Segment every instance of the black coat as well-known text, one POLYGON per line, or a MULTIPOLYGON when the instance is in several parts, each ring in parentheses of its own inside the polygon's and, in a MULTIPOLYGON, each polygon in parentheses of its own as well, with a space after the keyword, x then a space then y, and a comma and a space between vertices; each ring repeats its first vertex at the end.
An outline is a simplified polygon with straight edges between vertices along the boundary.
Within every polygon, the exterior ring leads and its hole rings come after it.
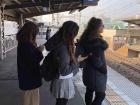
MULTIPOLYGON (((93 89, 95 86, 96 82, 95 82, 97 78, 99 78, 101 77, 97 77, 97 73, 95 72, 99 72, 101 75, 105 75, 107 74, 107 70, 105 57, 104 52, 108 47, 108 45, 105 40, 104 40, 100 38, 94 38, 96 39, 89 40, 85 42, 80 43, 80 46, 83 46, 80 48, 84 48, 81 50, 82 49, 77 50, 76 55, 80 55, 81 54, 83 56, 88 56, 88 57, 85 61, 86 64, 84 68, 83 69, 83 81, 85 85, 86 86, 93 89)), ((103 79, 105 79, 102 81, 106 80, 106 75, 105 78, 101 78, 103 79)))
POLYGON ((41 76, 39 68, 40 66, 39 64, 42 59, 43 59, 43 55, 42 54, 32 43, 28 42, 20 42, 22 43, 18 43, 17 52, 17 64, 18 74, 19 84, 19 88, 22 90, 29 90, 37 88, 41 86, 42 84, 41 76))

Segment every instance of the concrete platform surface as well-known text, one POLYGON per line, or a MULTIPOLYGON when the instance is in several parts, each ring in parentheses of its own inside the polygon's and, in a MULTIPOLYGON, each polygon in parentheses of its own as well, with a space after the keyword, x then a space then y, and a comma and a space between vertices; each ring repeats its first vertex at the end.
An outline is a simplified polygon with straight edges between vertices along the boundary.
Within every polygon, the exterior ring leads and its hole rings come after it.
POLYGON ((108 83, 107 83, 113 90, 114 91, 129 105, 140 105, 140 87, 135 84, 120 74, 114 70, 112 68, 108 67, 108 83))
MULTIPOLYGON (((3 59, 5 60, 0 61, 0 105, 22 105, 22 91, 18 88, 17 71, 17 62, 16 60, 17 56, 16 51, 17 53, 16 48, 11 51, 7 53, 7 58, 3 59)), ((50 94, 49 89, 49 84, 45 82, 44 83, 40 90, 41 98, 41 105, 55 105, 55 101, 54 97, 50 94)), ((84 90, 83 85, 78 85, 76 82, 80 77, 75 80, 76 88, 76 93, 75 97, 71 100, 70 100, 68 105, 84 105, 84 98, 85 88, 84 90)), ((47 41, 46 40, 38 39, 38 44, 42 44, 47 41)), ((109 103, 105 100, 103 104, 104 105, 109 105, 109 103)))
MULTIPOLYGON (((16 80, 0 80, 0 105, 23 105, 22 102, 23 104, 22 94, 23 94, 21 90, 19 90, 18 85, 18 81, 16 80)), ((39 105, 55 105, 55 99, 51 94, 49 90, 49 84, 44 82, 44 85, 40 88, 41 104, 39 105)), ((84 105, 84 103, 78 91, 77 90, 76 88, 76 93, 74 98, 69 101, 68 105, 84 105)))

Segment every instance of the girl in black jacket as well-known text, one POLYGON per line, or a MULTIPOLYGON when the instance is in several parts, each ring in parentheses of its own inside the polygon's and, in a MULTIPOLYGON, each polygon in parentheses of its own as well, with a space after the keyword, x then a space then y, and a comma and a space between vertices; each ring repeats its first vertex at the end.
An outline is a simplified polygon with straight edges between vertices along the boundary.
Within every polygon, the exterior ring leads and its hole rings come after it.
POLYGON ((77 51, 77 56, 80 55, 84 56, 82 57, 86 57, 88 58, 84 60, 85 66, 83 69, 83 80, 85 87, 86 85, 86 90, 85 99, 86 105, 101 105, 103 100, 104 100, 105 96, 106 85, 107 79, 107 71, 106 62, 104 54, 104 52, 108 47, 108 45, 105 40, 103 40, 102 36, 99 34, 103 32, 103 29, 104 27, 101 19, 98 19, 93 17, 89 22, 87 27, 82 35, 80 40, 78 44, 84 49, 82 50, 77 51), (93 101, 93 93, 95 90, 95 97, 93 101))
POLYGON ((17 66, 18 72, 19 88, 24 91, 24 104, 22 105, 39 105, 39 88, 42 84, 41 77, 39 69, 39 64, 40 62, 43 58, 43 56, 41 52, 44 49, 42 48, 37 48, 36 40, 36 36, 38 32, 38 27, 32 22, 26 22, 22 28, 21 28, 17 34, 18 45, 17 50, 17 66))

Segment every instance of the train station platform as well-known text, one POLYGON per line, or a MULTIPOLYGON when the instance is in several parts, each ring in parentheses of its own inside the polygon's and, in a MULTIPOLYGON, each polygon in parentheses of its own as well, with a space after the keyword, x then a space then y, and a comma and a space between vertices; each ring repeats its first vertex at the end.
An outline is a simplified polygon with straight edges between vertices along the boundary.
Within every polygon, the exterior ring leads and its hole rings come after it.
MULTIPOLYGON (((114 70, 112 68, 108 67, 108 83, 107 83, 110 88, 112 88, 113 91, 120 97, 122 101, 124 101, 125 104, 118 104, 121 105, 140 105, 140 87, 135 84, 120 74, 114 70)), ((114 97, 110 97, 110 99, 112 98, 114 97)), ((116 99, 118 98, 116 97, 115 97, 116 99)), ((109 98, 108 96, 107 98, 109 98)), ((120 101, 119 99, 118 101, 120 101)))
MULTIPOLYGON (((112 68, 108 67, 108 80, 107 85, 106 98, 104 102, 103 101, 103 105, 140 105, 140 87, 139 87, 121 75, 114 70, 112 68)), ((0 105, 21 105, 22 103, 22 92, 18 87, 17 73, 16 56, 16 48, 11 51, 7 53, 7 56, 4 60, 0 61, 0 105)), ((82 82, 82 71, 78 73, 74 80, 76 89, 76 96, 70 101, 68 105, 85 105, 84 102, 84 98, 85 88, 82 82)), ((50 94, 49 89, 49 83, 46 83, 44 80, 44 83, 40 90, 41 96, 41 105, 53 105, 55 104, 55 100, 53 96, 50 94)), ((38 43, 42 44, 46 41, 44 39, 43 42, 40 38, 38 41, 38 43)))
MULTIPOLYGON (((107 83, 106 98, 103 104, 103 105, 107 104, 108 105, 140 105, 140 87, 136 85, 120 74, 116 72, 116 71, 109 67, 108 68, 108 78, 107 83)), ((75 83, 83 99, 84 99, 84 94, 86 90, 86 89, 83 84, 82 82, 81 75, 82 77, 82 72, 83 71, 79 72, 77 76, 76 75, 75 83)))
MULTIPOLYGON (((7 54, 7 58, 3 59, 5 60, 0 61, 0 105, 22 105, 22 92, 18 87, 17 73, 16 56, 16 49, 14 49, 7 54)), ((55 105, 55 100, 53 96, 51 94, 49 90, 49 85, 50 87, 49 83, 48 83, 44 81, 43 85, 40 89, 41 101, 41 105, 55 105)), ((84 102, 76 88, 76 92, 75 99, 74 97, 71 101, 70 100, 68 105, 84 105, 84 102)))
MULTIPOLYGON (((22 99, 22 92, 18 87, 17 73, 16 56, 16 49, 14 49, 7 54, 7 58, 3 59, 5 60, 0 61, 0 105, 22 105, 23 100, 22 99)), ((50 87, 49 83, 48 83, 44 81, 43 85, 40 89, 41 101, 41 105, 55 105, 55 100, 53 96, 51 94, 49 90, 49 85, 50 87)), ((80 93, 79 93, 80 91, 78 89, 78 85, 75 85, 76 90, 76 94, 74 98, 69 101, 68 105, 85 105, 84 102, 84 101, 80 93)), ((106 103, 105 103, 102 105, 110 105, 106 103)))

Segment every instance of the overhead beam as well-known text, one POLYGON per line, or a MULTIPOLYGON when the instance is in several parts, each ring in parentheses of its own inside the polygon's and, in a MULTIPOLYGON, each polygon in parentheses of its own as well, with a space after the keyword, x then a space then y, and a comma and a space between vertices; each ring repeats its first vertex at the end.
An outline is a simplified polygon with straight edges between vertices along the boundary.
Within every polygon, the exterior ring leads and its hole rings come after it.
POLYGON ((4 19, 10 21, 17 21, 17 18, 12 17, 7 15, 6 14, 4 19))
POLYGON ((74 13, 76 10, 76 9, 72 10, 68 13, 70 14, 74 13))
MULTIPOLYGON (((22 3, 18 0, 14 0, 15 3, 20 4, 22 3)), ((30 13, 31 12, 28 8, 24 8, 25 11, 24 12, 26 11, 30 13)), ((24 11, 22 10, 20 9, 20 11, 24 11)))
POLYGON ((35 7, 39 13, 40 12, 42 11, 38 8, 40 7, 35 7))
POLYGON ((71 2, 66 2, 58 3, 60 2, 56 3, 51 3, 51 5, 58 5, 62 4, 60 5, 72 4, 80 4, 82 2, 75 2, 69 1, 71 2))
POLYGON ((72 7, 73 5, 73 3, 71 3, 68 7, 68 9, 72 7))
POLYGON ((32 12, 27 8, 25 8, 26 11, 30 13, 32 12))
MULTIPOLYGON (((21 4, 21 2, 17 0, 14 0, 10 2, 13 3, 13 2, 17 4, 21 4)), ((19 11, 23 13, 27 12, 26 11, 20 8, 19 7, 19 11)))
POLYGON ((33 3, 34 2, 30 2, 26 3, 19 4, 11 5, 7 5, 5 6, 5 10, 12 9, 25 8, 33 7, 38 6, 43 6, 44 5, 43 2, 39 2, 33 3))
POLYGON ((55 4, 67 3, 78 2, 82 2, 82 0, 54 0, 56 1, 51 0, 51 5, 52 3, 55 4))
POLYGON ((14 18, 17 17, 15 12, 11 11, 5 11, 5 13, 4 14, 14 18))
POLYGON ((16 4, 21 4, 21 2, 17 0, 14 0, 14 2, 18 3, 16 4))
POLYGON ((88 7, 86 6, 80 9, 79 8, 79 12, 88 7))
POLYGON ((78 2, 76 3, 72 3, 68 6, 67 10, 68 9, 72 7, 81 7, 80 4, 82 4, 78 2))
POLYGON ((2 4, 3 0, 0 0, 0 4, 2 4))
MULTIPOLYGON (((17 4, 11 5, 7 5, 5 6, 5 10, 12 9, 26 8, 38 6, 43 6, 48 5, 46 3, 48 2, 31 2, 18 4, 21 3, 17 0, 14 0, 19 3, 17 4)), ((77 2, 77 0, 73 1, 71 1, 67 2, 69 1, 65 2, 66 1, 61 2, 63 1, 55 3, 51 2, 51 5, 58 5, 62 4, 63 5, 71 3, 75 4, 76 3, 80 3, 80 1, 77 2)))
MULTIPOLYGON (((63 12, 73 10, 73 8, 69 9, 69 10, 68 9, 58 10, 60 11, 56 10, 55 10, 48 12, 37 13, 37 12, 33 14, 28 14, 23 16, 26 18, 30 18, 31 17, 43 15, 50 14, 54 13, 63 12)), ((75 8, 75 10, 78 9, 84 8, 82 7, 77 7, 79 8, 75 8)))
MULTIPOLYGON (((39 8, 39 7, 36 6, 35 8, 36 8, 38 12, 41 12, 39 8)), ((34 3, 38 2, 36 0, 32 0, 33 4, 34 3)))

